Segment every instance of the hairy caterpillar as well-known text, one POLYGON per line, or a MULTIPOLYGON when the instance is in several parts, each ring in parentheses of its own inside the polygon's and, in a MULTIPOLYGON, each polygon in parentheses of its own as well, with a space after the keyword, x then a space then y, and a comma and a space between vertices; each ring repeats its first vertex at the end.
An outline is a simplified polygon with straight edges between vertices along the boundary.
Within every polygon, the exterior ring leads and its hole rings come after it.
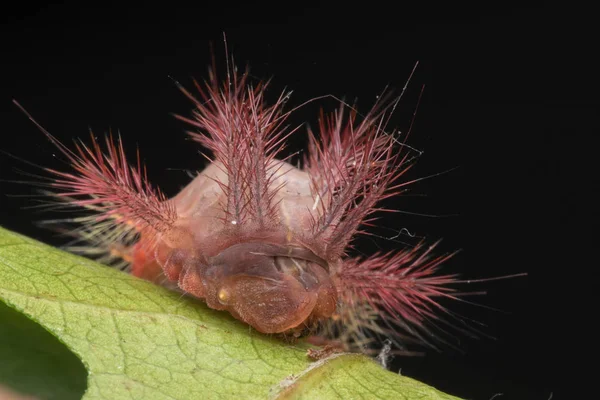
POLYGON ((389 116, 399 101, 384 95, 365 116, 344 104, 330 115, 322 115, 318 131, 308 133, 308 152, 300 169, 280 158, 287 138, 298 131, 284 126, 292 111, 284 111, 288 95, 284 92, 272 106, 265 102, 266 83, 250 85, 248 71, 228 70, 227 78, 220 83, 214 68, 204 86, 196 83, 197 94, 180 87, 196 106, 192 118, 178 117, 194 127, 189 136, 210 151, 210 164, 173 198, 168 198, 149 183, 138 153, 136 163, 128 163, 120 137, 106 136, 104 145, 92 135, 89 146, 80 141, 71 150, 38 125, 73 166, 70 172, 47 169, 54 177, 48 186, 64 204, 90 211, 89 215, 71 220, 82 225, 74 234, 90 245, 80 250, 87 254, 102 255, 102 261, 122 260, 135 276, 178 289, 205 301, 210 308, 225 311, 263 333, 295 337, 311 334, 351 350, 362 349, 375 334, 430 343, 430 322, 449 312, 437 300, 441 298, 457 299, 460 294, 451 284, 460 282, 455 274, 438 274, 439 267, 450 255, 433 256, 434 245, 425 245, 367 258, 352 258, 347 253, 353 238, 371 222, 381 200, 401 193, 412 182, 400 179, 415 158, 402 146, 396 134, 385 131, 389 116))

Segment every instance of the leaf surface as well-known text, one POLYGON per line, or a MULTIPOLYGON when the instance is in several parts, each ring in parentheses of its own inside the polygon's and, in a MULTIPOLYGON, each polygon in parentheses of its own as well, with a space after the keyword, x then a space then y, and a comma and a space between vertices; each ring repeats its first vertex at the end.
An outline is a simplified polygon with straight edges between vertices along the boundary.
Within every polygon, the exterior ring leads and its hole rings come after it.
MULTIPOLYGON (((355 354, 339 354, 314 363, 305 355, 309 345, 302 343, 291 345, 257 332, 226 314, 209 309, 202 303, 78 256, 70 254, 0 228, 0 300, 9 306, 0 309, 0 364, 7 366, 28 363, 38 369, 43 383, 30 391, 41 398, 76 398, 82 378, 81 368, 72 355, 80 359, 88 373, 84 399, 238 399, 457 399, 422 383, 386 370, 367 357, 355 354), (56 356, 40 362, 39 351, 26 351, 35 343, 56 356), (12 337, 14 346, 9 348, 4 338, 12 337), (48 331, 23 319, 23 315, 48 331)), ((0 384, 8 384, 20 390, 26 390, 28 385, 19 384, 19 368, 0 368, 0 384)))

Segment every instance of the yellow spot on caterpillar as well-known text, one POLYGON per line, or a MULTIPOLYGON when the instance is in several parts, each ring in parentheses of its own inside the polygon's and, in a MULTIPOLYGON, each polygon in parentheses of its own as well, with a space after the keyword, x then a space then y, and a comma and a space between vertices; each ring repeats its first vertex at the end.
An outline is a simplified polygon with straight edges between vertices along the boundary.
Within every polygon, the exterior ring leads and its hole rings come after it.
POLYGON ((227 304, 231 297, 230 291, 225 288, 221 288, 218 293, 218 297, 219 301, 223 304, 227 304))

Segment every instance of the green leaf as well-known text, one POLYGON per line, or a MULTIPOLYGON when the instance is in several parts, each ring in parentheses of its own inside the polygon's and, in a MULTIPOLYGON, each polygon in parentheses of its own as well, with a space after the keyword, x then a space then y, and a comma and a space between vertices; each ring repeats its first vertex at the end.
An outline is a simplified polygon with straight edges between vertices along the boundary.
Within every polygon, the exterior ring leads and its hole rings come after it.
POLYGON ((86 387, 83 399, 217 399, 236 398, 259 399, 457 399, 422 383, 386 370, 366 356, 355 354, 339 354, 314 363, 306 356, 307 344, 292 345, 256 332, 224 313, 209 309, 202 303, 78 256, 72 255, 0 228, 0 300, 11 308, 0 308, 0 383, 48 399, 78 398, 86 387), (84 370, 72 354, 79 358, 87 371, 87 382, 84 382, 84 370), (25 319, 23 315, 41 325, 47 332, 25 319))

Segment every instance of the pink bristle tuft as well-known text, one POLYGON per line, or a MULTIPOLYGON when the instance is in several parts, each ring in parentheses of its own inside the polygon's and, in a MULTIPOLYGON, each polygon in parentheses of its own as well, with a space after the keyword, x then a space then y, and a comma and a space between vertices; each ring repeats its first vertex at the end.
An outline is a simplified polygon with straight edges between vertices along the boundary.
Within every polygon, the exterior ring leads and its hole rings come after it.
MULTIPOLYGON (((440 320, 441 316, 450 312, 438 301, 443 298, 457 300, 462 294, 453 285, 461 282, 456 274, 438 274, 439 266, 453 255, 451 254, 435 257, 431 255, 434 245, 424 250, 422 243, 413 248, 395 253, 380 254, 364 259, 347 259, 338 272, 340 300, 348 310, 361 310, 366 306, 385 322, 401 327, 406 335, 422 343, 433 345, 424 337, 431 335, 430 329, 435 322, 440 320)), ((372 323, 370 315, 361 316, 354 311, 352 317, 356 329, 361 329, 372 323)))
POLYGON ((121 231, 133 230, 139 232, 144 231, 149 237, 159 232, 164 232, 171 228, 177 216, 174 206, 163 194, 149 183, 145 167, 141 163, 139 152, 137 156, 137 163, 134 167, 128 164, 120 136, 115 143, 112 133, 105 136, 106 152, 103 151, 95 136, 91 132, 91 145, 89 146, 80 141, 75 144, 75 151, 71 150, 42 127, 15 100, 15 103, 67 158, 75 172, 69 173, 47 168, 45 169, 56 177, 48 185, 57 190, 51 194, 62 199, 66 204, 93 210, 95 216, 83 218, 87 226, 82 232, 87 232, 97 237, 119 226, 121 231))
POLYGON ((112 135, 106 136, 106 143, 107 153, 103 153, 101 147, 92 134, 92 144, 90 148, 81 142, 76 144, 77 153, 65 153, 71 162, 76 174, 66 173, 49 169, 47 170, 58 177, 52 186, 63 191, 55 193, 57 196, 75 198, 72 203, 81 207, 94 206, 101 212, 97 217, 98 221, 111 218, 120 223, 125 223, 135 227, 138 231, 150 229, 159 232, 163 232, 169 229, 177 218, 174 207, 167 201, 165 196, 150 185, 146 175, 146 168, 141 166, 139 152, 137 158, 137 167, 132 167, 127 163, 121 139, 119 138, 116 145, 112 135))
POLYGON ((230 219, 239 227, 249 218, 263 227, 275 219, 276 210, 272 200, 278 188, 272 188, 271 183, 276 172, 273 161, 277 155, 285 146, 285 141, 293 131, 285 128, 283 124, 289 114, 283 112, 283 106, 288 96, 283 92, 273 106, 267 106, 264 98, 268 83, 260 83, 254 87, 248 83, 249 74, 247 70, 242 74, 232 71, 221 86, 213 69, 210 81, 203 86, 195 82, 200 98, 198 99, 180 85, 180 89, 195 103, 194 118, 177 117, 202 130, 202 132, 189 132, 190 136, 212 152, 216 161, 222 164, 228 176, 228 183, 222 187, 226 194, 225 211, 230 219))
POLYGON ((376 204, 387 197, 397 194, 398 186, 390 187, 411 165, 407 165, 408 155, 396 147, 397 141, 393 134, 385 132, 386 110, 395 106, 396 101, 382 107, 386 100, 381 100, 360 123, 356 122, 357 114, 353 109, 345 119, 343 106, 333 115, 321 117, 319 137, 311 132, 309 138, 309 154, 306 160, 306 169, 311 176, 316 198, 316 205, 321 207, 321 216, 314 224, 314 236, 321 238, 327 243, 327 252, 333 258, 341 256, 367 216, 378 210, 376 204))

